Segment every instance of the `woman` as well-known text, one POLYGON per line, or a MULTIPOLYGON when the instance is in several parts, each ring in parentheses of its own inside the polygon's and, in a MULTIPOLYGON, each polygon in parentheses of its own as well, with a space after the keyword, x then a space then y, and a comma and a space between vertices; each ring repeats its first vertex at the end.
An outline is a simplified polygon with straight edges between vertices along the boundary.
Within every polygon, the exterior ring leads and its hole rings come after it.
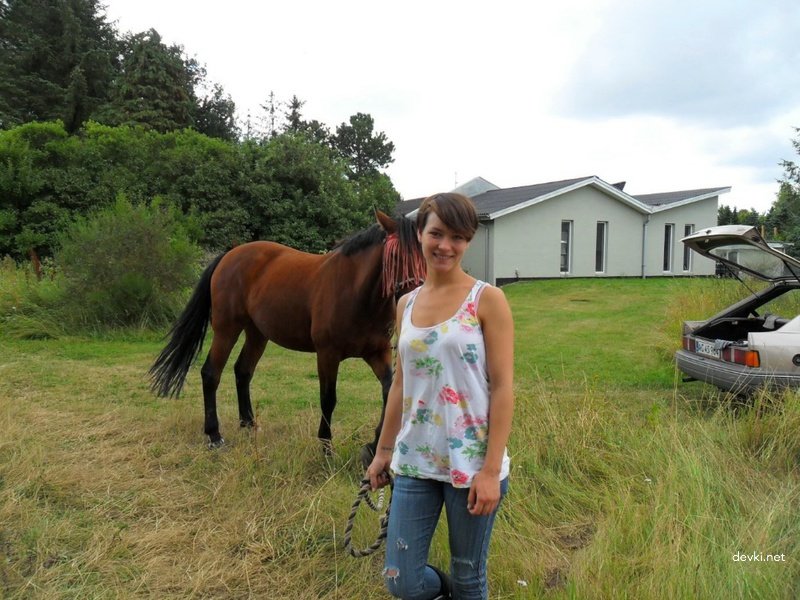
POLYGON ((397 310, 398 347, 395 377, 388 396, 385 419, 376 455, 367 472, 373 489, 387 485, 389 467, 396 474, 388 530, 384 578, 391 595, 408 600, 488 598, 486 566, 490 536, 498 506, 507 489, 509 461, 506 449, 513 414, 513 323, 510 308, 501 290, 469 276, 460 264, 479 223, 472 200, 453 192, 426 197, 417 213, 417 231, 427 265, 427 278, 423 285, 399 300, 397 310), (449 574, 426 564, 432 537, 444 504, 447 515, 451 558, 449 574))

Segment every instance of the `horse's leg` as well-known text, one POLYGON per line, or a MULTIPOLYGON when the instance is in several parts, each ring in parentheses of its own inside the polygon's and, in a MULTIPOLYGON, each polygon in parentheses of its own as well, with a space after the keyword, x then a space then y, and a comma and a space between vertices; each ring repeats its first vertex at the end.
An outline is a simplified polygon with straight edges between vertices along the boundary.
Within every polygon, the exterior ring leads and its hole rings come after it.
POLYGON ((234 365, 240 421, 240 427, 254 427, 255 424, 250 392, 250 384, 257 364, 264 352, 268 339, 253 328, 246 330, 245 342, 241 352, 234 365))
POLYGON ((332 452, 332 434, 331 429, 332 415, 337 402, 336 389, 339 365, 341 361, 340 357, 334 353, 317 351, 317 364, 320 387, 320 402, 322 414, 318 431, 318 437, 322 443, 324 453, 329 456, 332 452))
POLYGON ((224 367, 241 330, 230 329, 232 330, 215 330, 210 350, 201 371, 205 415, 204 430, 209 439, 209 448, 216 448, 223 445, 224 441, 219 431, 219 423, 216 408, 216 393, 224 367))
POLYGON ((393 374, 391 362, 391 348, 384 351, 364 358, 365 362, 367 362, 380 382, 382 387, 382 407, 380 420, 375 430, 375 437, 373 442, 366 444, 361 448, 360 457, 362 464, 365 469, 370 465, 377 449, 377 445, 383 426, 386 406, 389 390, 392 384, 393 374))

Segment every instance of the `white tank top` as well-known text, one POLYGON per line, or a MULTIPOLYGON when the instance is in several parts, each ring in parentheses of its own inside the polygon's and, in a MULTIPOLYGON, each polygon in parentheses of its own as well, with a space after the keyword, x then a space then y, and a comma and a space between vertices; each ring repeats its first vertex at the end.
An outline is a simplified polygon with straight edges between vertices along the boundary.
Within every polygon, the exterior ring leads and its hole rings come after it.
MULTIPOLYGON (((482 330, 477 315, 478 301, 485 282, 476 281, 461 306, 451 318, 433 327, 415 327, 411 321, 412 308, 421 287, 412 292, 404 310, 398 346, 403 373, 403 404, 402 419, 391 466, 396 474, 448 482, 459 488, 470 487, 473 477, 483 466, 488 443, 489 415, 489 385, 485 347, 482 330)), ((507 477, 509 470, 509 457, 504 450, 500 479, 507 477)))

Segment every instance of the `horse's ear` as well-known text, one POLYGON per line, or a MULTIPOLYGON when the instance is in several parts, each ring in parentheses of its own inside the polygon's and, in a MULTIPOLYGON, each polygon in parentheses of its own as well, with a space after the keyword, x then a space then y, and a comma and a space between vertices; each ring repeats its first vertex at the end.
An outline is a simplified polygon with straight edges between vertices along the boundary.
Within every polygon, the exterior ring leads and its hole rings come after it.
POLYGON ((375 216, 378 223, 388 234, 396 233, 397 229, 397 224, 395 220, 381 211, 375 208, 375 216))

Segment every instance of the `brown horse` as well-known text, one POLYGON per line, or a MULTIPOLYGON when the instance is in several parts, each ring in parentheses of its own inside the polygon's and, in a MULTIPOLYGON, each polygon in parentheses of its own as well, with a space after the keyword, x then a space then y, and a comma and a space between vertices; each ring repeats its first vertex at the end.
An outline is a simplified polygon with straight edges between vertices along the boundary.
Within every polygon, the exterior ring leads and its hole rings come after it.
POLYGON ((289 349, 316 353, 322 415, 317 433, 327 453, 331 448, 331 417, 336 404, 336 384, 340 361, 352 357, 363 358, 382 384, 383 408, 374 441, 362 449, 361 459, 368 464, 382 428, 386 400, 392 377, 390 337, 393 329, 396 298, 423 282, 426 269, 413 222, 401 216, 395 220, 377 210, 377 224, 355 235, 325 255, 308 254, 276 243, 262 241, 243 244, 216 258, 205 270, 189 302, 168 335, 170 339, 150 369, 153 391, 162 396, 178 396, 190 367, 201 351, 210 318, 213 334, 211 347, 201 371, 205 414, 204 428, 211 448, 223 445, 216 409, 216 394, 222 371, 241 332, 245 331, 245 343, 234 366, 240 423, 243 428, 255 426, 250 394, 250 380, 269 340, 289 349))

